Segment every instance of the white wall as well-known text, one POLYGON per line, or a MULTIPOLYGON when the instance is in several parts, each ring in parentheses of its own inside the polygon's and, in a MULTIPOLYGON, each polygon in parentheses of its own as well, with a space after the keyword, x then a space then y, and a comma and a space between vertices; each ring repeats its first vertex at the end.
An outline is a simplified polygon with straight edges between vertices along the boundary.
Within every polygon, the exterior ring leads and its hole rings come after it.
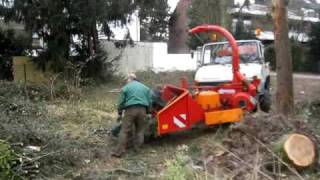
MULTIPOLYGON (((132 47, 129 45, 124 49, 121 56, 120 55, 119 65, 118 70, 119 68, 119 73, 125 74, 137 71, 152 69, 153 65, 153 47, 152 43, 147 43, 137 42, 136 41, 135 46, 132 47)), ((119 56, 122 50, 115 47, 113 42, 107 41, 102 41, 102 43, 104 50, 108 53, 108 57, 109 59, 113 59, 119 56)))
POLYGON ((153 69, 156 71, 163 71, 182 70, 182 71, 189 70, 195 70, 196 68, 196 58, 192 59, 190 54, 168 54, 167 49, 167 43, 153 43, 153 69))
MULTIPOLYGON (((167 54, 167 43, 159 43, 139 42, 135 42, 135 46, 131 47, 130 45, 125 48, 119 61, 119 69, 120 73, 126 74, 131 72, 147 70, 154 70, 155 72, 164 71, 170 71, 179 70, 183 71, 190 70, 196 70, 196 58, 192 59, 190 54, 167 54)), ((106 41, 102 41, 103 46, 106 52, 108 52, 108 58, 112 59, 119 55, 121 50, 116 48, 112 42, 106 41)))

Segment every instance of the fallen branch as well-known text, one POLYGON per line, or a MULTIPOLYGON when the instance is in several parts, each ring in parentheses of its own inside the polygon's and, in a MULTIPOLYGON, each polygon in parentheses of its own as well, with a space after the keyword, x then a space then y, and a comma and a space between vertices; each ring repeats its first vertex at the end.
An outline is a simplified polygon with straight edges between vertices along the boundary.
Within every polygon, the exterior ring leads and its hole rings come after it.
POLYGON ((254 167, 252 174, 252 178, 250 179, 258 179, 258 173, 257 173, 260 168, 259 164, 260 156, 259 148, 257 148, 256 156, 254 164, 253 168, 254 167))
POLYGON ((106 173, 110 174, 109 173, 113 174, 115 173, 119 173, 122 174, 120 173, 128 174, 137 175, 141 175, 144 173, 141 171, 135 171, 122 168, 116 168, 118 169, 113 169, 105 171, 105 173, 106 173))
POLYGON ((230 171, 231 176, 226 179, 232 179, 230 180, 237 179, 235 177, 239 175, 242 171, 245 171, 243 170, 247 167, 243 166, 238 168, 237 169, 232 171, 228 169, 229 173, 230 171))
POLYGON ((248 163, 232 152, 226 148, 221 145, 217 144, 215 145, 217 146, 223 149, 223 150, 227 152, 240 161, 241 163, 250 168, 257 171, 259 173, 268 179, 273 180, 275 179, 271 177, 265 173, 260 170, 255 168, 256 167, 253 167, 248 163))
MULTIPOLYGON (((218 147, 219 147, 225 151, 229 153, 237 159, 246 166, 254 170, 256 168, 254 167, 253 167, 238 156, 223 146, 224 145, 218 144, 214 141, 213 142, 213 144, 218 147)), ((259 173, 268 179, 273 180, 275 179, 271 177, 270 176, 263 172, 259 169, 257 169, 258 174, 259 173)), ((220 127, 214 136, 213 140, 216 140, 215 139, 216 137, 220 129, 220 127)))
POLYGON ((121 89, 113 89, 106 92, 110 93, 117 93, 121 92, 121 89))
POLYGON ((37 157, 32 159, 31 162, 34 162, 39 160, 45 157, 55 154, 60 153, 60 151, 55 151, 57 152, 53 152, 40 156, 37 157))

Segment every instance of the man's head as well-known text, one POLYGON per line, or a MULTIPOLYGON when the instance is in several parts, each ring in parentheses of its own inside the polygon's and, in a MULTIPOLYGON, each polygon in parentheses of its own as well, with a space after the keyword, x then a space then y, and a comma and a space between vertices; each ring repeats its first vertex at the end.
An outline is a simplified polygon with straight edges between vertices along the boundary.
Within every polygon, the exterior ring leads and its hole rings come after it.
POLYGON ((128 73, 128 77, 127 81, 130 82, 134 80, 137 80, 137 78, 135 74, 134 73, 130 73, 129 75, 128 73))

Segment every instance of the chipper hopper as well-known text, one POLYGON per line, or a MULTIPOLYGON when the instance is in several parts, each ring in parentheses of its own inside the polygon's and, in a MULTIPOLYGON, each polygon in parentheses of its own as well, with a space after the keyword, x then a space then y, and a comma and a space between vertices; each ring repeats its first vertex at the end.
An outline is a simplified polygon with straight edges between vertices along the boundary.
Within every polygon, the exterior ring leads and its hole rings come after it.
POLYGON ((167 105, 157 112, 157 130, 158 136, 190 129, 197 124, 204 124, 208 126, 241 121, 245 112, 251 112, 256 110, 257 106, 257 88, 259 84, 259 80, 254 80, 250 82, 246 80, 244 75, 240 73, 239 69, 240 57, 237 43, 231 33, 219 26, 213 25, 202 25, 189 30, 190 34, 203 33, 201 32, 214 33, 218 33, 227 39, 232 49, 232 58, 233 78, 232 82, 218 85, 216 86, 197 86, 195 85, 189 86, 186 80, 182 80, 181 87, 177 87, 172 85, 165 85, 162 90, 162 99, 167 102, 167 105))

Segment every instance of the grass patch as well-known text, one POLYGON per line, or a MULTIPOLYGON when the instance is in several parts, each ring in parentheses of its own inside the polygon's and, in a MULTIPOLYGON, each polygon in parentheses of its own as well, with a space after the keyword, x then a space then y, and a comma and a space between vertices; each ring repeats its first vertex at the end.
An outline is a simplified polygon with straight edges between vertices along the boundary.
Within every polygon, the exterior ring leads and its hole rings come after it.
POLYGON ((163 177, 164 180, 190 180, 195 178, 194 173, 192 169, 188 166, 188 162, 190 161, 189 157, 184 154, 185 153, 178 152, 173 159, 169 160, 167 160, 165 164, 166 166, 163 177))
MULTIPOLYGON (((97 96, 88 96, 82 92, 81 99, 56 99, 53 101, 49 101, 49 91, 45 88, 41 88, 30 86, 26 87, 15 83, 1 82, 0 89, 0 139, 5 139, 12 143, 23 143, 24 146, 16 149, 19 151, 29 145, 41 147, 41 152, 34 154, 35 158, 44 156, 38 161, 41 163, 39 177, 54 177, 62 175, 68 171, 73 171, 86 165, 86 162, 101 158, 106 154, 109 144, 105 142, 105 137, 101 137, 94 134, 95 129, 111 127, 114 119, 113 113, 115 105, 114 95, 108 96, 109 95, 97 96)), ((109 88, 105 87, 106 91, 109 88)))

